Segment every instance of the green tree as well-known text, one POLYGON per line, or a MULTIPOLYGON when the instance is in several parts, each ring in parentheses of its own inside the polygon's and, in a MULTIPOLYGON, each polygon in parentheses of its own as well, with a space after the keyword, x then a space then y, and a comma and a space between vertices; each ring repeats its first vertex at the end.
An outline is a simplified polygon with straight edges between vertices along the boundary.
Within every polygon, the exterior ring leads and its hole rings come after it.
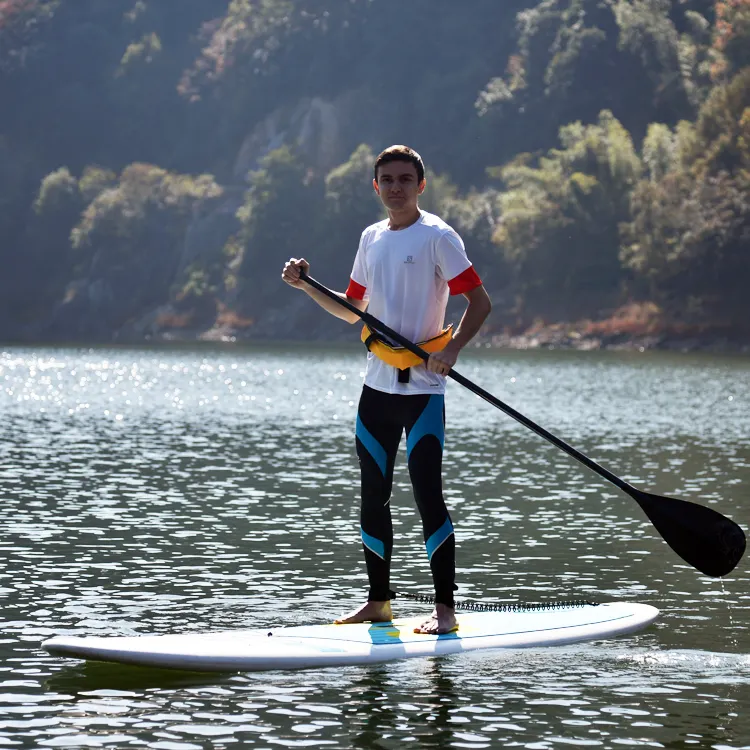
POLYGON ((750 313, 746 290, 750 279, 750 256, 747 239, 750 234, 750 179, 745 171, 733 176, 725 171, 696 182, 687 172, 673 172, 656 182, 643 182, 634 192, 632 205, 633 221, 623 226, 624 239, 623 260, 647 282, 649 296, 664 304, 672 315, 694 322, 731 321, 739 325, 750 313))
POLYGON ((596 125, 571 124, 560 130, 561 149, 550 151, 533 166, 529 157, 522 157, 497 172, 507 188, 500 194, 501 219, 495 237, 513 268, 523 297, 523 308, 529 314, 555 315, 592 314, 598 307, 616 302, 623 274, 619 260, 619 224, 628 217, 630 191, 640 175, 641 165, 629 134, 610 112, 602 112, 596 125))
POLYGON ((750 68, 746 68, 725 84, 717 86, 703 105, 695 125, 681 123, 673 132, 661 125, 653 125, 644 144, 644 159, 649 171, 633 192, 631 204, 632 219, 622 225, 623 246, 621 255, 623 262, 646 283, 649 295, 667 304, 673 315, 684 315, 686 299, 692 300, 690 308, 709 318, 746 315, 749 309, 745 290, 750 282, 750 257, 747 240, 750 233, 750 68))
POLYGON ((321 232, 322 240, 313 260, 322 260, 330 267, 331 279, 348 279, 361 234, 365 228, 384 217, 384 210, 372 186, 375 156, 369 146, 361 144, 351 155, 348 161, 331 170, 325 179, 325 231, 321 232))
POLYGON ((705 172, 715 174, 720 171, 734 171, 738 169, 750 169, 750 164, 748 147, 750 115, 750 67, 746 67, 725 84, 716 86, 700 110, 695 127, 695 138, 692 156, 694 160, 694 171, 698 174, 705 172))
POLYGON ((594 122, 602 109, 610 110, 637 140, 644 136, 649 123, 656 120, 672 123, 693 116, 708 91, 711 36, 707 2, 672 3, 667 0, 543 0, 517 14, 517 50, 509 58, 504 74, 494 74, 475 104, 487 139, 485 149, 505 162, 513 152, 549 147, 561 126, 570 121, 594 122))
MULTIPOLYGON (((325 180, 327 210, 332 220, 350 224, 356 234, 358 226, 360 232, 367 226, 383 216, 382 206, 373 188, 372 181, 374 176, 373 167, 376 158, 369 145, 361 144, 351 155, 348 161, 331 170, 325 180)), ((353 232, 347 232, 350 238, 353 232)))
POLYGON ((237 271, 239 284, 238 293, 239 308, 243 314, 255 317, 272 302, 277 293, 276 281, 284 261, 292 256, 301 257, 311 254, 319 246, 317 229, 324 210, 324 189, 321 181, 310 172, 291 148, 284 146, 267 154, 260 163, 260 168, 249 175, 250 187, 246 194, 245 201, 236 214, 242 226, 237 238, 240 253, 237 271), (275 280, 271 286, 269 279, 275 280))
POLYGON ((132 164, 123 171, 116 185, 103 191, 85 208, 80 221, 72 232, 72 247, 90 261, 84 272, 88 285, 96 289, 93 313, 100 318, 95 322, 115 330, 130 320, 167 300, 178 268, 186 230, 198 205, 221 195, 221 189, 210 175, 192 176, 174 173, 149 164, 132 164))

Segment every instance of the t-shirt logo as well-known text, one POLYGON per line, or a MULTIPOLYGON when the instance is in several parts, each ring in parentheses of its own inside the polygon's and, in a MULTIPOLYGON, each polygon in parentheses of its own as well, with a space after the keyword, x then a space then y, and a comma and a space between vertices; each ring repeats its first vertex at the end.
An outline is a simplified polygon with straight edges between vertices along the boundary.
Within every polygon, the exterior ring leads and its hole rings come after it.
POLYGON ((414 264, 413 256, 409 254, 404 262, 406 264, 414 264))

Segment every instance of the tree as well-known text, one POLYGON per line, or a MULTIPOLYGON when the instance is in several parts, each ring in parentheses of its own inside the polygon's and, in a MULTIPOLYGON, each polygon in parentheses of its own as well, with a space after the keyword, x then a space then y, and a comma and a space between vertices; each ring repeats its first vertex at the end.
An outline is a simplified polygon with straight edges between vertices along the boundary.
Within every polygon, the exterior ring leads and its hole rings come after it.
POLYGON ((746 172, 734 176, 723 172, 696 182, 686 172, 673 172, 656 182, 642 182, 634 193, 632 207, 634 220, 623 227, 625 246, 623 250, 623 261, 648 282, 649 295, 663 303, 674 316, 694 322, 745 321, 750 313, 747 290, 750 279, 750 179, 746 172))
POLYGON ((374 161, 376 157, 368 145, 362 143, 351 155, 348 161, 331 170, 325 179, 325 201, 326 205, 325 224, 327 229, 325 242, 319 249, 319 256, 332 266, 332 278, 342 277, 346 278, 350 271, 361 234, 366 227, 384 217, 384 210, 372 186, 374 161))
POLYGON ((649 173, 634 189, 631 204, 632 220, 622 225, 622 262, 648 284, 649 294, 666 303, 674 314, 684 315, 686 298, 692 300, 692 308, 707 318, 746 316, 749 311, 746 290, 750 280, 750 110, 750 68, 746 68, 725 84, 717 86, 703 105, 696 124, 681 123, 674 132, 660 125, 653 125, 644 144, 644 159, 649 173))
POLYGON ((709 84, 710 23, 705 2, 673 3, 668 0, 543 0, 517 15, 517 48, 508 60, 504 74, 494 74, 475 102, 488 141, 486 150, 507 160, 509 153, 550 147, 560 127, 571 121, 594 122, 603 108, 611 111, 636 140, 644 136, 649 123, 655 120, 672 124, 681 119, 692 117, 705 97, 709 84))
POLYGON ((494 237, 513 268, 523 296, 523 306, 527 312, 555 316, 568 316, 596 312, 598 307, 613 303, 617 298, 623 274, 619 260, 619 223, 628 218, 629 194, 640 174, 641 165, 629 134, 609 111, 600 114, 597 124, 588 126, 576 122, 560 130, 562 149, 550 151, 533 166, 531 156, 521 157, 495 173, 501 177, 506 188, 500 195, 501 219, 494 237))
POLYGON ((269 277, 277 278, 283 262, 291 256, 301 257, 318 246, 319 236, 316 231, 324 208, 324 193, 322 182, 309 171, 290 147, 284 146, 267 154, 260 162, 260 168, 249 175, 250 187, 246 194, 244 203, 236 214, 242 226, 237 239, 240 253, 237 271, 239 284, 238 295, 241 314, 255 316, 275 297, 275 290, 266 283, 269 277))
POLYGON ((746 0, 719 0, 716 4, 716 21, 714 29, 713 42, 714 61, 712 68, 712 74, 716 80, 725 79, 745 67, 750 66, 750 2, 746 0))
POLYGON ((115 330, 133 318, 167 301, 178 268, 185 235, 196 209, 202 202, 220 196, 222 191, 211 175, 192 176, 173 173, 152 165, 135 163, 123 170, 116 185, 102 191, 85 209, 79 222, 72 232, 72 247, 89 260, 83 274, 90 288, 96 289, 96 294, 89 295, 91 302, 79 301, 95 319, 91 324, 115 330))
POLYGON ((694 160, 694 171, 698 174, 704 173, 715 174, 721 171, 733 172, 738 169, 750 169, 750 66, 742 70, 726 83, 715 87, 701 109, 695 127, 695 138, 692 156, 694 160))
POLYGON ((51 17, 60 0, 0 0, 0 70, 6 75, 23 66, 32 50, 35 39, 41 28, 51 17))

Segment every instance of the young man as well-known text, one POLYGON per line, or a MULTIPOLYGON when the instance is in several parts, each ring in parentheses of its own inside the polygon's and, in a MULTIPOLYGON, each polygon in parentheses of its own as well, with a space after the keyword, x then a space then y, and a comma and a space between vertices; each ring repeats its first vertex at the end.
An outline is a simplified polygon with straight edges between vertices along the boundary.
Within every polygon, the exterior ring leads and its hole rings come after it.
MULTIPOLYGON (((445 380, 463 347, 475 336, 491 309, 490 299, 465 253, 463 242, 453 229, 436 216, 420 210, 417 202, 426 185, 424 167, 420 155, 406 146, 391 146, 376 157, 373 185, 387 212, 388 218, 365 229, 361 237, 347 292, 336 294, 416 343, 437 339, 432 348, 445 347, 431 354, 427 363, 406 367, 392 366, 381 359, 383 343, 370 341, 364 387, 359 405, 356 430, 356 447, 361 469, 361 533, 370 587, 367 603, 335 622, 342 623, 391 621, 389 579, 393 536, 389 503, 395 459, 402 434, 406 430, 408 465, 416 502, 419 510, 435 589, 435 610, 415 632, 443 634, 458 628, 454 610, 455 544, 452 523, 442 495, 441 467, 444 436, 444 402, 445 380), (443 330, 444 315, 449 295, 463 294, 469 303, 457 329, 452 334, 443 330)), ((310 269, 307 260, 291 258, 281 273, 285 283, 304 291, 329 313, 354 324, 360 318, 299 279, 301 269, 310 269)))

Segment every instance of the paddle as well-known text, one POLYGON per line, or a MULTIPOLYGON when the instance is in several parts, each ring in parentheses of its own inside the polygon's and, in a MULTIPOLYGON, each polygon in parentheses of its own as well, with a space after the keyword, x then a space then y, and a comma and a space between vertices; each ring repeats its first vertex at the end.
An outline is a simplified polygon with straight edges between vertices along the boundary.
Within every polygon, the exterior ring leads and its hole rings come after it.
MULTIPOLYGON (((686 562, 708 576, 717 577, 726 575, 733 570, 743 556, 746 545, 745 534, 738 525, 713 509, 691 502, 650 493, 637 489, 489 393, 452 369, 448 376, 548 441, 626 493, 637 502, 655 528, 673 550, 686 562)), ((363 320, 369 326, 426 361, 430 358, 429 354, 369 314, 361 311, 302 271, 301 279, 363 320)))

